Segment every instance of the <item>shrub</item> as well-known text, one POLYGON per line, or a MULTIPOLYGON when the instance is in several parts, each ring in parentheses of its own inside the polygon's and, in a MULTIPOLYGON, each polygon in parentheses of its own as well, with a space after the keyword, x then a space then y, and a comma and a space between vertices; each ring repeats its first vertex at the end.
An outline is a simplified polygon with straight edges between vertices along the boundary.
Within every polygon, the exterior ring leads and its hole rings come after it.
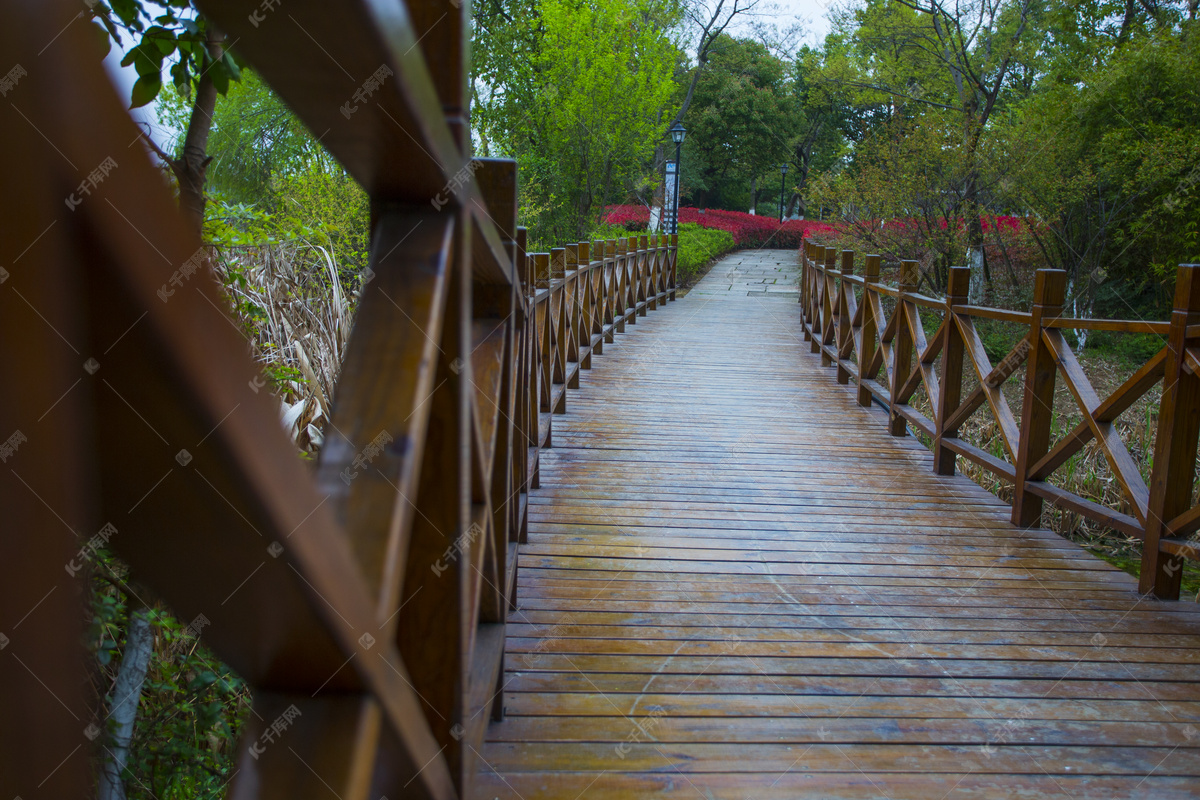
POLYGON ((682 223, 680 227, 677 260, 677 278, 679 283, 686 285, 698 275, 703 266, 710 261, 736 249, 736 245, 733 234, 722 229, 708 228, 692 223, 682 223))
MULTIPOLYGON (((830 225, 813 220, 788 220, 781 227, 776 218, 718 209, 704 210, 684 207, 680 209, 681 230, 686 224, 693 224, 701 228, 722 230, 731 234, 736 248, 798 249, 803 238, 813 233, 833 231, 830 225)), ((643 206, 623 205, 610 207, 602 220, 609 225, 618 225, 630 230, 644 230, 649 220, 649 209, 643 206)))

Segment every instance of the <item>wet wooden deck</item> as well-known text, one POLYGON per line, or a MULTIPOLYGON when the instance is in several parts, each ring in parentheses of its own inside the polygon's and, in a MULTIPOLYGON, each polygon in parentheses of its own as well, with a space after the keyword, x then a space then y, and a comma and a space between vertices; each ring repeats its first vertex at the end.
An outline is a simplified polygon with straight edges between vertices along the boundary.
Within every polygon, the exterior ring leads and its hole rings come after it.
POLYGON ((688 296, 642 319, 599 356, 555 424, 553 449, 542 453, 541 488, 531 496, 529 541, 520 554, 519 608, 510 616, 503 721, 489 727, 476 794, 480 798, 705 798, 1200 797, 1200 616, 1194 603, 1165 604, 1138 598, 1133 579, 1049 532, 1013 529, 1007 507, 966 479, 933 476, 929 453, 911 438, 891 438, 882 425, 802 342, 792 252, 737 253, 717 266, 688 296))

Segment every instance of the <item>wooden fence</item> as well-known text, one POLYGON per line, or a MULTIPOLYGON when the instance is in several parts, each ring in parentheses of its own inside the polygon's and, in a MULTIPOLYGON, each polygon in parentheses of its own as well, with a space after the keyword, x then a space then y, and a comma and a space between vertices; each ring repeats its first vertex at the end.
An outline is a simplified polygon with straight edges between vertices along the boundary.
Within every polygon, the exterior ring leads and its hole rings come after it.
POLYGON ((1037 271, 1032 310, 1023 312, 975 306, 968 303, 969 268, 952 267, 946 298, 919 294, 917 261, 901 261, 897 287, 880 282, 881 257, 868 254, 857 267, 854 254, 807 241, 801 250, 804 335, 825 364, 835 366, 839 383, 856 385, 859 405, 879 404, 888 411, 890 433, 901 437, 910 425, 930 440, 936 474, 954 475, 957 457, 964 457, 1013 486, 1012 521, 1022 527, 1038 526, 1045 501, 1144 540, 1139 590, 1166 599, 1179 598, 1182 559, 1200 559, 1200 546, 1188 539, 1200 526, 1200 506, 1192 505, 1200 421, 1200 264, 1179 266, 1173 313, 1170 322, 1087 319, 1063 317, 1067 273, 1059 270, 1037 271), (1068 330, 1160 334, 1168 343, 1107 398, 1099 397, 1063 335, 1068 330), (1120 512, 1052 484, 1054 473, 1093 441, 1103 454, 1129 513, 1120 512), (1147 484, 1113 422, 1158 384, 1162 389, 1152 470, 1147 484), (997 320, 1025 327, 1027 333, 1008 354, 993 365, 975 325, 978 320, 997 320), (1002 458, 958 438, 958 432, 970 416, 987 407, 1003 441, 1002 458), (1058 379, 1069 390, 1082 415, 1082 422, 1052 442, 1053 401, 1058 379), (1012 409, 1002 390, 1004 382, 1023 371, 1021 409, 1012 409), (923 387, 929 401, 930 417, 913 406, 914 395, 923 387), (926 335, 926 319, 938 325, 932 337, 926 335))
POLYGON ((477 766, 476 748, 490 714, 499 714, 505 616, 515 595, 517 543, 524 538, 528 490, 536 484, 539 447, 550 445, 550 411, 564 411, 567 391, 615 333, 674 296, 675 240, 660 236, 586 243, 528 257, 517 221, 516 164, 471 157, 466 121, 468 3, 367 1, 197 2, 372 198, 371 281, 362 295, 319 462, 309 470, 297 456, 218 287, 200 270, 205 251, 182 224, 174 200, 102 69, 78 2, 5 5, 0 49, 22 68, 6 84, 1 162, 8 190, 0 201, 0 353, 5 533, 0 539, 0 678, 5 701, 0 782, 13 795, 81 797, 92 793, 87 755, 104 723, 87 699, 79 569, 98 536, 130 566, 129 587, 147 586, 183 620, 204 619, 202 639, 254 689, 231 797, 462 797, 477 766), (87 196, 63 203, 86 180, 87 196))

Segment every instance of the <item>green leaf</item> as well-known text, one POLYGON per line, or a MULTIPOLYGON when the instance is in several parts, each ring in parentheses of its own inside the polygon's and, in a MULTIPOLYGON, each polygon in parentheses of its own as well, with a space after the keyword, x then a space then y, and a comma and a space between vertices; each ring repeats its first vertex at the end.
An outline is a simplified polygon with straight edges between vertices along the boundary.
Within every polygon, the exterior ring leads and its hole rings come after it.
POLYGON ((139 76, 145 76, 153 74, 158 74, 161 70, 161 66, 163 57, 154 43, 147 38, 143 38, 142 42, 130 52, 133 64, 139 76))
POLYGON ((176 48, 175 34, 167 29, 160 26, 153 26, 148 28, 143 37, 143 42, 151 42, 164 57, 173 53, 176 48))
POLYGON ((133 25, 137 23, 141 10, 141 4, 136 0, 112 0, 110 5, 114 13, 127 25, 133 25))
POLYGON ((229 74, 224 68, 223 63, 219 62, 214 64, 210 67, 209 75, 214 86, 220 95, 226 95, 229 87, 229 74))
POLYGON ((227 71, 230 78, 234 81, 241 81, 241 70, 235 59, 231 55, 227 49, 223 54, 222 63, 227 71))
POLYGON ((186 96, 190 94, 190 74, 188 69, 186 60, 181 60, 170 67, 170 75, 174 86, 180 94, 186 96))
POLYGON ((152 75, 144 75, 135 82, 131 94, 132 108, 137 108, 152 102, 158 94, 162 86, 160 73, 156 73, 152 75))

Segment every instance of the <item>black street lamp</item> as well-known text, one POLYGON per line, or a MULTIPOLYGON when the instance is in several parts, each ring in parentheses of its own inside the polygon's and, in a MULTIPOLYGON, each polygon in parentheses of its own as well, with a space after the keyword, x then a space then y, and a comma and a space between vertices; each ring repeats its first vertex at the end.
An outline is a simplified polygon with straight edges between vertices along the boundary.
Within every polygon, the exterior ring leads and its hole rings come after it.
POLYGON ((677 119, 669 129, 670 136, 676 146, 675 172, 676 171, 674 194, 674 203, 671 233, 678 234, 679 207, 681 190, 681 147, 686 135, 686 130, 677 119))
POLYGON ((780 203, 779 220, 781 226, 784 220, 784 203, 785 183, 788 166, 786 162, 780 163, 781 175, 781 190, 780 203))

